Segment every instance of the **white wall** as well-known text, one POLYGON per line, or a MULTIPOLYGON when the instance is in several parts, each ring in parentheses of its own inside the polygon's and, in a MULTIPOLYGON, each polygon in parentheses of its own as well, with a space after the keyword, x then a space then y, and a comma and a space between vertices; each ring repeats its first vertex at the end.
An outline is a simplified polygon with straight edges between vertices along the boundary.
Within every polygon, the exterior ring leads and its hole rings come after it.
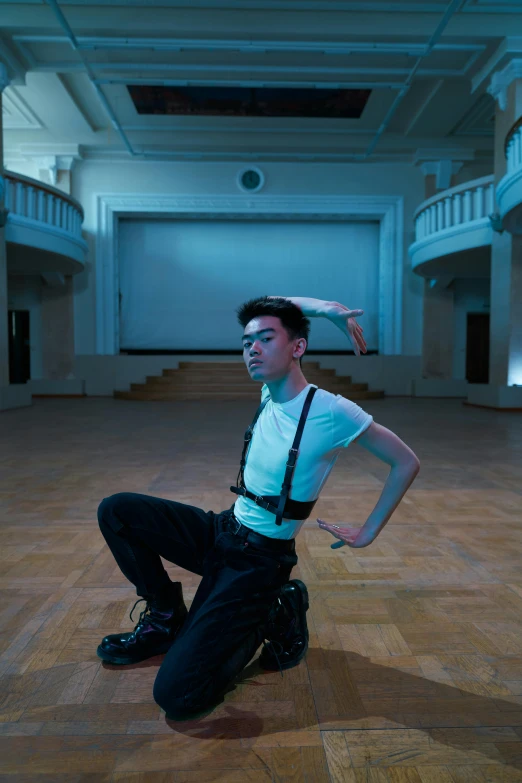
MULTIPOLYGON (((126 219, 121 221, 119 233, 120 345, 122 349, 215 349, 236 351, 241 348, 241 332, 236 317, 239 296, 246 300, 263 294, 274 295, 293 290, 313 292, 317 298, 330 298, 333 290, 352 291, 351 301, 357 301, 365 313, 365 337, 369 350, 379 348, 379 224, 375 222, 232 220, 126 219)), ((309 343, 310 350, 329 349, 346 350, 346 336, 324 319, 312 319, 309 343)))
MULTIPOLYGON (((102 193, 144 193, 221 196, 238 195, 236 179, 239 170, 245 167, 245 162, 219 162, 91 161, 80 162, 73 170, 72 195, 81 202, 85 211, 84 236, 90 248, 85 270, 75 277, 75 349, 77 355, 91 355, 95 353, 95 239, 97 228, 96 195, 102 193)), ((404 197, 403 318, 403 355, 419 355, 421 350, 422 301, 423 281, 410 271, 407 249, 413 238, 412 214, 424 197, 424 178, 420 169, 404 164, 355 164, 277 163, 272 162, 259 164, 266 178, 263 194, 287 196, 291 194, 302 195, 396 195, 404 197)), ((329 296, 354 308, 359 305, 351 299, 350 291, 334 289, 329 296)), ((314 296, 314 291, 301 291, 298 285, 295 291, 282 291, 281 296, 314 296)), ((238 304, 244 299, 239 295, 238 304)))
POLYGON ((23 161, 17 160, 10 160, 7 154, 4 162, 4 166, 6 170, 36 179, 40 179, 38 167, 32 160, 23 161))
POLYGON ((30 332, 30 379, 43 378, 42 365, 42 342, 41 315, 42 281, 40 276, 8 276, 8 310, 29 310, 30 332))
POLYGON ((464 380, 466 372, 466 348, 467 314, 471 312, 489 313, 490 297, 490 279, 470 279, 458 278, 453 281, 454 297, 454 341, 453 374, 454 379, 464 380))

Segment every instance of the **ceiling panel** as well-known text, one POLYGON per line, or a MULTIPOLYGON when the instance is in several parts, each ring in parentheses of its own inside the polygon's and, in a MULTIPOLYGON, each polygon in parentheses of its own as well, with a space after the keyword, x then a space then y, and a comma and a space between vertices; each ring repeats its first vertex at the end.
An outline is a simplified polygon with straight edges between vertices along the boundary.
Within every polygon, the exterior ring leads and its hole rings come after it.
POLYGON ((420 146, 462 148, 483 157, 491 154, 494 104, 485 91, 490 80, 486 77, 474 93, 471 82, 506 37, 522 33, 522 0, 468 0, 450 22, 430 53, 426 47, 448 9, 448 0, 390 0, 355 2, 340 0, 222 0, 177 1, 115 0, 105 4, 71 0, 59 4, 81 48, 75 52, 50 5, 22 0, 10 3, 0 0, 1 23, 0 60, 7 65, 18 99, 5 97, 5 149, 32 141, 44 144, 49 138, 82 145, 86 155, 125 149, 118 128, 119 124, 141 150, 154 149, 167 156, 183 146, 194 149, 200 144, 202 155, 216 150, 288 155, 325 154, 334 149, 356 156, 371 148, 370 159, 414 159, 420 146), (371 89, 370 97, 359 119, 139 115, 126 89, 128 83, 158 85, 219 85, 371 89), (415 66, 415 75, 407 90, 400 92, 415 66))

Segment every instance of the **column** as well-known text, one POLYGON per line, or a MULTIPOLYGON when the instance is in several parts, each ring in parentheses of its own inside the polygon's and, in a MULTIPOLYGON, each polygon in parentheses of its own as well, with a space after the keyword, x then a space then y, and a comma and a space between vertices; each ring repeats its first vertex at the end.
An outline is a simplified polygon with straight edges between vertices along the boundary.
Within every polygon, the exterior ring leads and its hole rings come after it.
POLYGON ((522 235, 512 235, 505 231, 501 235, 495 231, 492 244, 491 265, 491 305, 490 328, 490 384, 498 386, 512 386, 516 384, 522 386, 522 235))
POLYGON ((436 285, 432 286, 430 280, 424 280, 423 318, 422 369, 422 379, 432 379, 447 380, 452 378, 453 370, 454 314, 454 289, 436 285))
POLYGON ((74 303, 73 278, 69 275, 65 276, 53 274, 54 275, 41 275, 45 282, 42 288, 41 313, 42 335, 42 373, 44 379, 53 380, 65 380, 74 378, 74 303))
POLYGON ((7 287, 7 264, 5 234, 5 224, 6 216, 4 212, 5 206, 5 182, 3 166, 3 142, 2 119, 2 93, 9 82, 5 66, 0 62, 0 389, 9 385, 8 324, 7 287))
MULTIPOLYGON (((496 226, 493 232, 491 252, 491 274, 490 287, 491 295, 490 330, 489 383, 469 387, 468 403, 499 409, 508 408, 522 410, 522 236, 508 231, 506 227, 507 221, 501 226, 496 226)), ((507 173, 505 149, 506 137, 522 115, 522 60, 514 59, 493 75, 487 91, 497 99, 495 115, 494 161, 495 189, 507 173)))
POLYGON ((31 391, 27 384, 9 384, 9 337, 8 314, 8 286, 6 238, 7 212, 5 208, 5 175, 3 163, 2 97, 3 90, 9 83, 6 66, 0 62, 0 411, 18 407, 28 406, 32 405, 32 398, 31 391))
MULTIPOLYGON (((74 378, 74 362, 75 358, 74 341, 74 287, 72 275, 43 274, 41 317, 42 335, 42 377, 47 380, 70 380, 74 378)), ((71 155, 59 155, 36 159, 41 178, 48 179, 50 184, 67 194, 71 195, 71 172, 76 158, 71 155)))

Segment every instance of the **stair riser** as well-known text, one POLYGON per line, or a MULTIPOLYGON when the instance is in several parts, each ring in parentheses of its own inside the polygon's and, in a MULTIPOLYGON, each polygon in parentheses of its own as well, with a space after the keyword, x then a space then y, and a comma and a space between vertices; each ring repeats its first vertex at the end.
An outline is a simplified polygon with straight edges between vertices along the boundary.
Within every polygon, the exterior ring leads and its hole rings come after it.
MULTIPOLYGON (((245 366, 242 361, 234 362, 191 362, 179 361, 179 369, 201 369, 204 364, 204 368, 236 368, 239 366, 245 366)), ((319 362, 303 362, 302 365, 303 372, 307 369, 317 368, 321 367, 319 362)))
MULTIPOLYGON (((196 369, 187 370, 185 369, 168 369, 164 370, 162 376, 154 376, 157 377, 184 377, 188 378, 197 377, 220 377, 241 378, 249 375, 249 369, 245 366, 238 368, 222 370, 222 368, 196 369)), ((332 377, 336 375, 335 369, 313 369, 302 370, 306 378, 315 376, 324 377, 332 377)))
MULTIPOLYGON (((223 392, 238 391, 252 393, 252 383, 205 383, 201 382, 185 383, 174 382, 169 384, 149 382, 145 384, 131 383, 131 391, 149 391, 159 393, 168 393, 180 391, 206 392, 210 391, 223 392)), ((346 393, 358 391, 367 391, 368 384, 354 384, 332 381, 320 385, 320 387, 332 393, 346 393)))
MULTIPOLYGON (((114 391, 114 398, 125 400, 158 401, 172 401, 195 400, 216 401, 250 400, 259 402, 259 396, 248 393, 232 392, 228 393, 206 392, 190 392, 174 394, 156 394, 149 392, 134 392, 114 391)), ((350 400, 362 400, 379 399, 384 397, 384 393, 380 391, 363 391, 350 394, 350 400)))

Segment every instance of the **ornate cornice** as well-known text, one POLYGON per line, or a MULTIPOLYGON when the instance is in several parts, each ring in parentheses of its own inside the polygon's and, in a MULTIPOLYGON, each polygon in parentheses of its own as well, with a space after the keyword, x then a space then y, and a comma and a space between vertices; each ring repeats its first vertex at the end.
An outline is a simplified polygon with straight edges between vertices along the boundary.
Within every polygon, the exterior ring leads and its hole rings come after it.
POLYGON ((501 70, 493 74, 490 84, 486 91, 493 96, 498 102, 499 107, 503 112, 507 106, 507 89, 514 80, 518 79, 522 79, 522 58, 513 59, 501 70))

